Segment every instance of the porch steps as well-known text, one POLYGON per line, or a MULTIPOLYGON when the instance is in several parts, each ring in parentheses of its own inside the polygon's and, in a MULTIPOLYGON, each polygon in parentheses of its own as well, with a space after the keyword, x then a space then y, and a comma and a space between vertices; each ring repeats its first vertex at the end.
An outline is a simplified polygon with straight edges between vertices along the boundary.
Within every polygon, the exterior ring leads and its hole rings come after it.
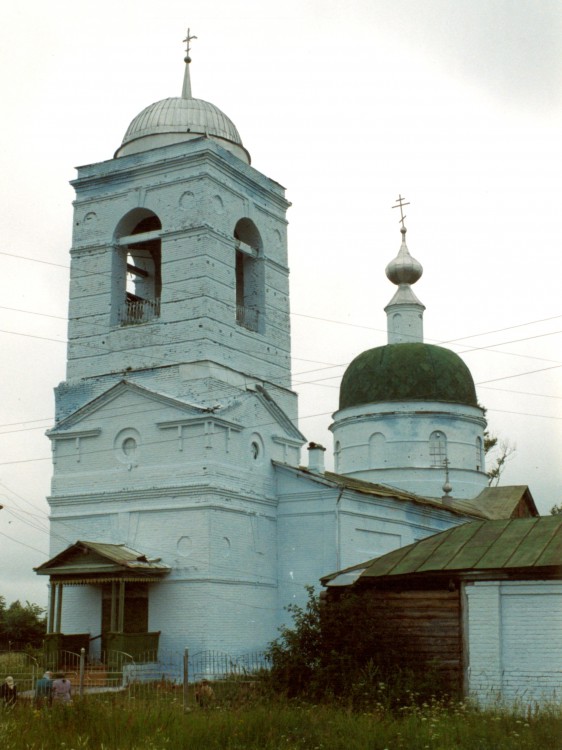
POLYGON ((108 670, 106 665, 101 664, 101 665, 88 666, 84 673, 84 687, 105 687, 114 683, 115 679, 112 673, 110 680, 108 677, 108 670))

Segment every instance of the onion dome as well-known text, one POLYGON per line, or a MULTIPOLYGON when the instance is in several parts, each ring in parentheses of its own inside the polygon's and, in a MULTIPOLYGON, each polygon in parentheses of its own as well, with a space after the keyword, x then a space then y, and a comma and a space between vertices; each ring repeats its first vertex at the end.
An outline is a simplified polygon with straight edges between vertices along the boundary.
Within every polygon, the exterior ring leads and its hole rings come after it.
POLYGON ((390 344, 365 351, 353 360, 346 370, 341 383, 339 409, 380 402, 435 401, 478 406, 473 378, 467 366, 457 354, 443 347, 417 342, 413 343, 390 344))
POLYGON ((397 285, 410 284, 416 283, 421 277, 423 273, 422 265, 414 258, 410 254, 406 244, 405 238, 407 230, 404 226, 400 230, 402 234, 402 242, 397 257, 388 264, 385 270, 386 275, 391 282, 397 285))
POLYGON ((185 69, 182 96, 164 99, 148 106, 133 119, 126 132, 121 145, 115 153, 115 157, 142 152, 162 146, 185 141, 204 136, 216 141, 243 161, 250 164, 250 157, 233 122, 215 105, 206 101, 192 97, 189 67, 191 60, 189 53, 189 41, 196 37, 190 37, 188 32, 187 42, 188 46, 185 58, 185 69))

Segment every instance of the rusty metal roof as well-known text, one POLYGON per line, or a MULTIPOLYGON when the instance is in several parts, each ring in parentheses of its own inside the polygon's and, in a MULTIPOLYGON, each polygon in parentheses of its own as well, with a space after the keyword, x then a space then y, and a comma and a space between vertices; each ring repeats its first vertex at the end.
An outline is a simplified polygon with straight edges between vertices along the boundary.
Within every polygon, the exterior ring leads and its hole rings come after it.
POLYGON ((141 580, 158 577, 169 572, 171 567, 162 563, 158 557, 150 559, 145 555, 124 545, 85 541, 78 541, 33 570, 40 575, 49 575, 54 578, 69 583, 80 583, 96 581, 106 581, 126 578, 128 580, 141 580))
POLYGON ((519 512, 531 516, 538 516, 539 514, 528 486, 524 485, 515 485, 511 486, 485 487, 478 496, 471 500, 465 501, 477 511, 481 511, 490 519, 497 519, 515 517, 520 517, 519 512))
POLYGON ((412 502, 416 504, 442 510, 465 517, 483 519, 495 519, 516 517, 520 504, 525 504, 526 515, 535 516, 539 515, 528 487, 524 485, 486 488, 474 499, 440 498, 430 498, 391 486, 366 481, 328 471, 323 473, 315 472, 303 466, 297 468, 273 460, 273 464, 288 471, 302 474, 314 481, 371 496, 412 502))
POLYGON ((387 485, 378 484, 338 474, 328 471, 321 473, 314 472, 305 467, 293 467, 277 462, 272 462, 278 466, 289 471, 303 474, 314 481, 378 498, 387 498, 405 501, 441 510, 465 517, 480 518, 489 518, 484 508, 476 507, 469 501, 453 499, 452 502, 444 503, 440 498, 430 498, 387 485))
POLYGON ((477 521, 463 524, 377 558, 327 576, 322 579, 323 585, 339 585, 336 580, 344 574, 349 581, 351 571, 357 570, 356 582, 362 582, 406 576, 434 575, 448 573, 472 575, 513 571, 525 572, 549 572, 562 576, 562 516, 544 516, 546 517, 477 521))

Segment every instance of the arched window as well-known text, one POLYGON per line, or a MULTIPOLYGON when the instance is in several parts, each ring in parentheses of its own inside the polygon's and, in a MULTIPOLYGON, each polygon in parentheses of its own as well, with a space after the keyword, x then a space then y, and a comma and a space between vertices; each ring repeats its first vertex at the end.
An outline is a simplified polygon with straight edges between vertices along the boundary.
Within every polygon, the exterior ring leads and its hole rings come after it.
POLYGON ((435 431, 431 433, 429 440, 429 448, 430 462, 432 467, 443 467, 447 458, 447 442, 446 435, 441 431, 435 431))
POLYGON ((336 441, 334 448, 334 464, 335 472, 338 473, 340 469, 341 446, 340 442, 336 441))
POLYGON ((369 464, 370 468, 382 468, 385 462, 386 456, 386 439, 383 433, 378 432, 371 435, 369 442, 369 464))
POLYGON ((115 234, 116 249, 112 303, 114 324, 127 325, 143 323, 160 316, 160 310, 162 287, 161 264, 161 222, 155 214, 145 209, 135 209, 120 221, 115 234))
POLYGON ((261 237, 255 225, 251 220, 245 218, 238 221, 234 230, 235 246, 236 322, 249 330, 263 332, 264 327, 265 285, 262 251, 263 250, 261 237))
POLYGON ((481 438, 477 436, 475 445, 476 451, 476 471, 483 471, 484 469, 483 443, 481 438))

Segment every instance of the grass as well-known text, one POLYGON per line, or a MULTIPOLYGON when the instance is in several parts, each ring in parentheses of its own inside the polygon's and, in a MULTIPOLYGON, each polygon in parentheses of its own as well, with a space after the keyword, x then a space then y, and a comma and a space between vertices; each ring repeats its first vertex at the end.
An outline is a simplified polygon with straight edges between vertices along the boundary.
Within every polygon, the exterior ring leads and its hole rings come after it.
POLYGON ((216 704, 205 710, 196 707, 186 715, 182 709, 180 695, 172 692, 163 699, 131 698, 121 695, 91 697, 74 701, 73 706, 36 710, 22 701, 12 710, 0 711, 0 739, 3 750, 173 750, 282 750, 480 750, 559 750, 562 746, 562 710, 554 707, 525 715, 506 711, 479 711, 463 703, 446 704, 437 700, 418 706, 413 705, 394 712, 378 707, 360 713, 330 705, 315 706, 294 704, 284 700, 257 698, 251 702, 216 704))

